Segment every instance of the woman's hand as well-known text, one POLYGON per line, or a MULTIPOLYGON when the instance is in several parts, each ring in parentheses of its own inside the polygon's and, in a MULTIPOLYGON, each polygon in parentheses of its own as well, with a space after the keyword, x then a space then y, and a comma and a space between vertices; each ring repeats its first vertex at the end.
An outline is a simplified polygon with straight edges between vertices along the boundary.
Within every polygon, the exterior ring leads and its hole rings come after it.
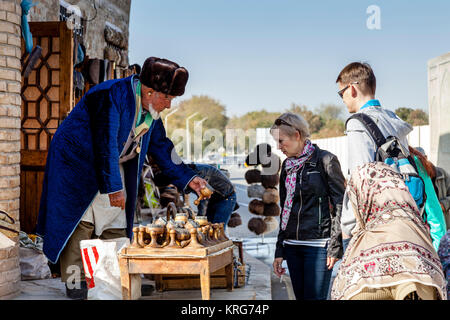
POLYGON ((334 269, 333 268, 333 267, 338 260, 339 260, 338 258, 328 257, 327 258, 327 264, 328 270, 334 269))
POLYGON ((123 211, 125 208, 125 198, 124 193, 123 191, 119 191, 108 195, 110 200, 110 206, 115 207, 120 207, 123 211))
POLYGON ((283 258, 275 258, 273 264, 274 271, 277 276, 280 277, 284 274, 286 273, 286 269, 281 267, 283 260, 283 258))

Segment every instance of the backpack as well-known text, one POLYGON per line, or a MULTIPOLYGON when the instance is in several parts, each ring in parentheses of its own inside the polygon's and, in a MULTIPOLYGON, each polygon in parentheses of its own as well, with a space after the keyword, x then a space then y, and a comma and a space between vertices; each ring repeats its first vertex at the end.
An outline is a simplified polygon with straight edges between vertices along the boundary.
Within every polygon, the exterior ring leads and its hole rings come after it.
POLYGON ((409 153, 401 144, 397 136, 388 136, 386 139, 376 124, 368 115, 361 113, 356 113, 347 119, 345 127, 350 119, 357 119, 363 124, 376 143, 377 148, 374 161, 384 162, 403 176, 404 181, 415 201, 421 213, 423 213, 424 205, 426 200, 425 185, 423 180, 420 176, 414 160, 409 153))

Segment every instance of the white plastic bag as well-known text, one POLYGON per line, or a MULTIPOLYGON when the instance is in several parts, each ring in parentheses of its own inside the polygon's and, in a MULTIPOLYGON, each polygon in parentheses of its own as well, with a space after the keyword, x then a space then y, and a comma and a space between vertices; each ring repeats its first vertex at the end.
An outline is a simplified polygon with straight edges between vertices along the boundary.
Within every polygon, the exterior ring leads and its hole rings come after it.
MULTIPOLYGON (((88 288, 88 300, 122 300, 122 292, 120 272, 118 257, 118 253, 126 246, 130 244, 129 238, 116 238, 118 239, 104 240, 97 239, 91 240, 84 240, 80 241, 80 247, 85 273, 86 280, 88 288)), ((141 278, 139 274, 130 275, 132 287, 131 295, 133 300, 139 299, 141 295, 141 278)))

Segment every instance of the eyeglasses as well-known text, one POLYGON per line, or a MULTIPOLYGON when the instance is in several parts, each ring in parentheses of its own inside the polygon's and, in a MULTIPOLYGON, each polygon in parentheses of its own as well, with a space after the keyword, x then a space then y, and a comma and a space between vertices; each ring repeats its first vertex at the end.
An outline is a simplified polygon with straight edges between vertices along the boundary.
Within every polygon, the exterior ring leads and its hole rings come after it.
POLYGON ((286 125, 294 128, 295 129, 293 126, 284 120, 280 119, 276 119, 275 121, 275 125, 279 126, 282 125, 286 125))
POLYGON ((337 92, 338 94, 341 98, 342 100, 344 92, 353 84, 359 84, 359 82, 352 82, 341 90, 337 92))
POLYGON ((300 130, 296 128, 295 127, 284 120, 278 118, 278 119, 275 120, 275 125, 279 126, 281 125, 285 125, 289 126, 293 128, 301 134, 300 130))

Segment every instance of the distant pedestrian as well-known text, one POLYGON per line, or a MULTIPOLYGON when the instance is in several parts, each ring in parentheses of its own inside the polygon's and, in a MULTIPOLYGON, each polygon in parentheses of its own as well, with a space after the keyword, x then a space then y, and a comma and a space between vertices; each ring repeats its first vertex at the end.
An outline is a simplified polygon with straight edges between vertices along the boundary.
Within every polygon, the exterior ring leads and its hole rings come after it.
POLYGON ((364 165, 353 171, 347 189, 357 224, 354 229, 352 238, 345 253, 336 278, 333 285, 331 295, 333 300, 415 300, 419 299, 428 300, 447 300, 446 282, 438 255, 433 247, 428 229, 421 217, 418 208, 405 183, 402 176, 386 164, 379 162, 364 165))
POLYGON ((286 271, 281 266, 283 260, 286 259, 296 299, 301 300, 326 300, 333 266, 342 255, 342 244, 340 224, 340 216, 344 191, 344 181, 339 162, 336 156, 312 143, 309 139, 309 125, 301 116, 291 113, 285 113, 277 119, 271 129, 271 133, 277 142, 279 149, 288 157, 282 164, 279 188, 281 209, 280 226, 273 265, 275 274, 280 277, 286 271))

